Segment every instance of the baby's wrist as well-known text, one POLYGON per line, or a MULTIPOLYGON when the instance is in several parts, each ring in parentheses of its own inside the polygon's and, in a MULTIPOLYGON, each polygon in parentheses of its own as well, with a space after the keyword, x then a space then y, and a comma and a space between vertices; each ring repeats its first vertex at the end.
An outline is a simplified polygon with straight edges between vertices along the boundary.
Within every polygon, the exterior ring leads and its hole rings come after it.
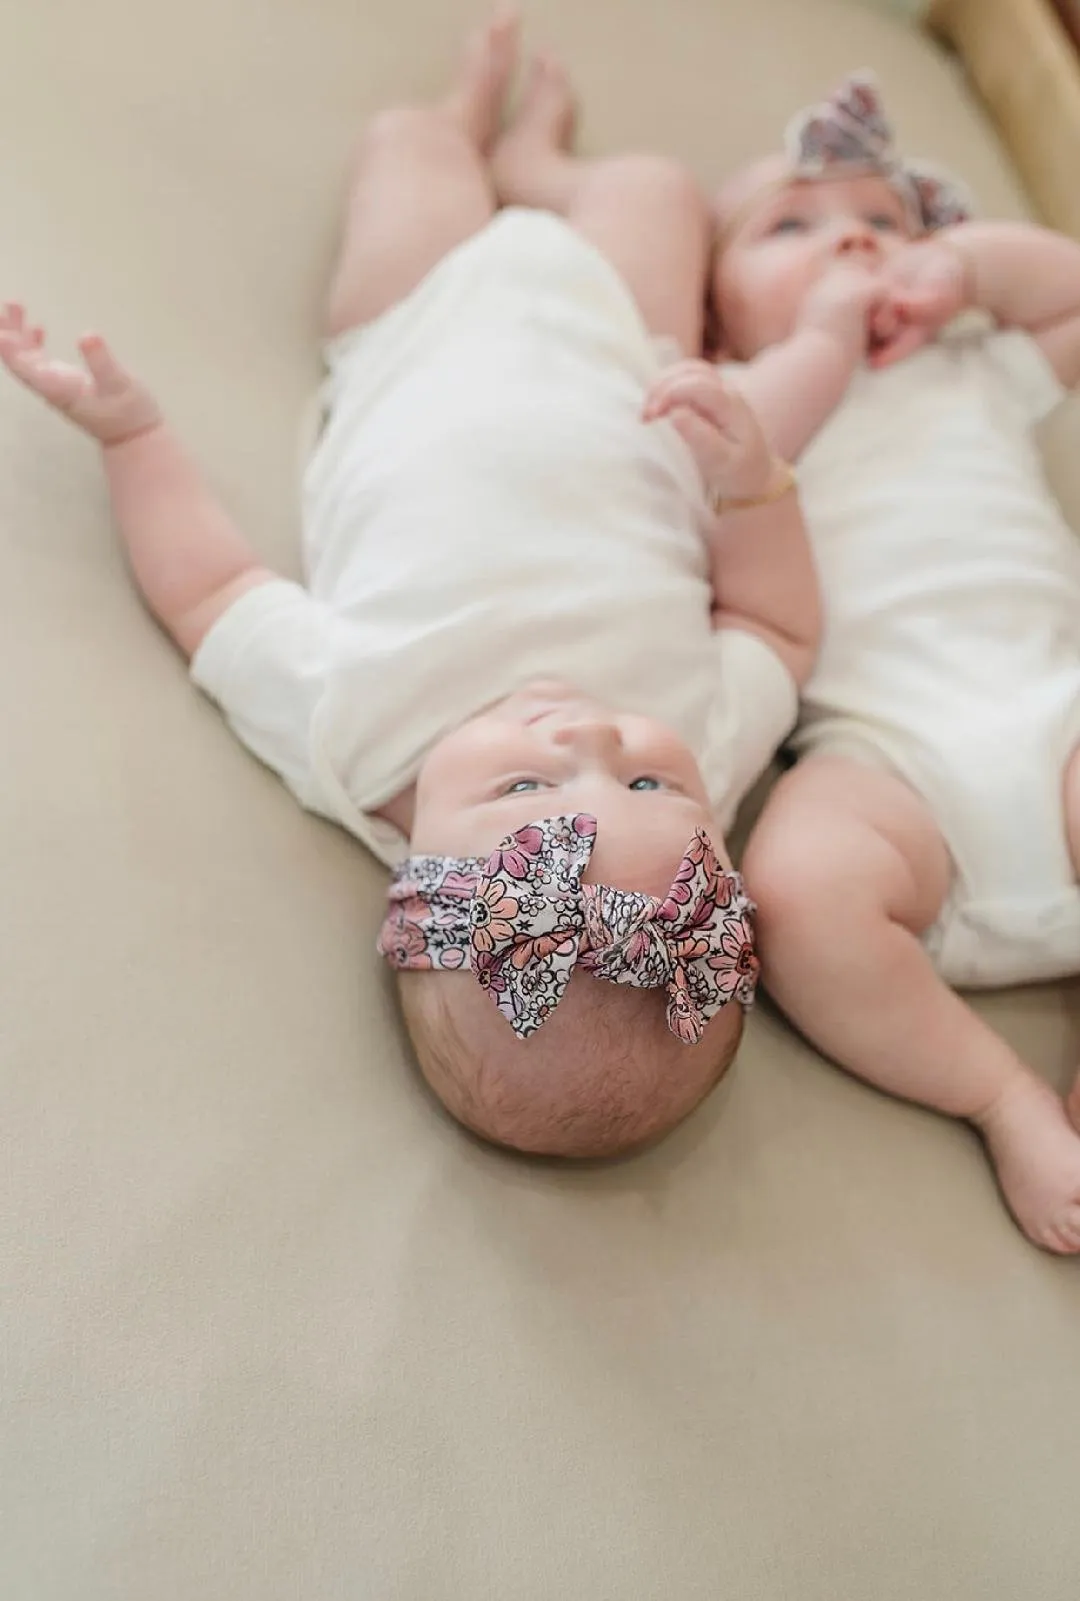
POLYGON ((849 325, 840 325, 823 319, 805 322, 795 333, 796 349, 805 350, 805 358, 808 364, 834 368, 839 362, 849 369, 854 369, 865 355, 866 345, 865 331, 860 331, 849 325))
POLYGON ((936 242, 947 250, 958 264, 959 276, 957 292, 961 310, 966 311, 979 307, 979 286, 977 266, 977 253, 972 243, 963 232, 947 230, 938 235, 936 242))
POLYGON ((156 415, 140 422, 127 429, 122 429, 115 434, 99 438, 103 451, 111 451, 144 440, 163 429, 165 418, 158 412, 156 415))
POLYGON ((710 495, 711 508, 716 515, 720 516, 734 512, 746 511, 773 504, 796 488, 796 478, 792 466, 777 455, 771 455, 762 491, 754 494, 738 496, 725 493, 722 489, 713 491, 710 495))

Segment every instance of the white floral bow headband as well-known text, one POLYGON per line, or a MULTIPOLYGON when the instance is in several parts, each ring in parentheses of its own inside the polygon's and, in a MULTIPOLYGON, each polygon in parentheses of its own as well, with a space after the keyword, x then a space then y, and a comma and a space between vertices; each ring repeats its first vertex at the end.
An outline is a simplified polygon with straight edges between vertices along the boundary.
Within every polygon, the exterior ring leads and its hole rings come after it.
POLYGON ((696 1043, 712 1016, 732 1000, 751 1005, 758 973, 750 917, 753 910, 738 875, 723 869, 705 832, 695 832, 666 898, 581 882, 594 846, 597 824, 593 816, 580 814, 543 819, 510 835, 488 859, 412 856, 397 871, 389 890, 389 910, 378 940, 377 950, 398 970, 460 970, 468 965, 520 1039, 533 1035, 559 1003, 575 965, 611 982, 668 990, 667 1026, 686 1044, 696 1043))
POLYGON ((828 99, 796 115, 785 132, 785 147, 791 164, 789 178, 816 178, 840 175, 844 169, 861 169, 884 177, 901 197, 914 225, 927 233, 966 220, 972 213, 972 200, 963 186, 949 175, 926 164, 902 159, 895 148, 892 128, 885 116, 878 85, 872 73, 861 72, 848 77, 828 99))

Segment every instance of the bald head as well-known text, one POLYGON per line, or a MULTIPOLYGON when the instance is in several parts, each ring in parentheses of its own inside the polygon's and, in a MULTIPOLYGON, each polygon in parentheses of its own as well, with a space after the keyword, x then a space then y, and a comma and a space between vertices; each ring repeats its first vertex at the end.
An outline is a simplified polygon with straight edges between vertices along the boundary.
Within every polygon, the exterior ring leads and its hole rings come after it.
POLYGON ((743 1028, 743 1008, 732 1003, 713 1018, 697 1045, 685 1045, 667 1029, 664 992, 610 984, 579 971, 572 974, 563 1000, 538 1032, 525 1042, 518 1039, 470 973, 408 972, 398 975, 403 1013, 425 1079, 448 1111, 461 1123, 489 1141, 524 1152, 575 1158, 612 1157, 658 1139, 682 1121, 715 1086, 733 1059, 743 1028))

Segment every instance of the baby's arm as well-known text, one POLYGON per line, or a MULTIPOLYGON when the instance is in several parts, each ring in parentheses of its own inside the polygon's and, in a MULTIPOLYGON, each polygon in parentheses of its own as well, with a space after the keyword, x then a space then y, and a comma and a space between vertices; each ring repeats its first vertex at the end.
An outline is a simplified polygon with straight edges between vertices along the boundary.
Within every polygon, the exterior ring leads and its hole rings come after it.
POLYGON ((795 462, 842 400, 853 375, 866 356, 872 319, 880 326, 887 315, 881 281, 865 267, 840 261, 819 280, 803 303, 796 328, 787 339, 766 349, 731 375, 733 381, 749 401, 776 452, 787 460, 795 462))
POLYGON ((151 612, 190 659, 213 623, 244 591, 273 578, 205 486, 194 464, 164 421, 152 395, 120 367, 102 339, 90 335, 79 342, 86 370, 46 359, 41 330, 28 326, 21 306, 9 305, 0 314, 0 359, 20 381, 100 443, 115 518, 137 586, 151 612))
POLYGON ((1063 386, 1073 388, 1080 379, 1080 243, 1046 229, 1029 224, 1005 222, 963 223, 901 253, 890 270, 900 311, 914 321, 925 319, 937 327, 967 307, 987 311, 1002 326, 1026 330, 1037 340, 1063 386))
POLYGON ((715 367, 703 362, 683 362, 662 376, 649 394, 643 415, 646 422, 667 416, 693 452, 716 510, 709 536, 714 599, 714 626, 752 632, 765 640, 800 685, 807 680, 817 653, 821 626, 819 588, 791 471, 775 457, 749 404, 726 385, 715 367))
POLYGON ((715 607, 714 628, 739 628, 761 636, 781 659, 800 688, 808 680, 818 653, 822 621, 819 586, 797 493, 792 489, 776 500, 753 509, 722 514, 710 542, 715 607))

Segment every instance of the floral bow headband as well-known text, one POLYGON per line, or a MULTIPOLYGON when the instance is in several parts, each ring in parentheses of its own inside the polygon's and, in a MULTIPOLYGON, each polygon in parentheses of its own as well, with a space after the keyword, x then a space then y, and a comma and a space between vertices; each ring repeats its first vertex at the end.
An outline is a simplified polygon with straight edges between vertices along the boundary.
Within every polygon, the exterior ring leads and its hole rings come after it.
POLYGON ((964 221, 973 213, 970 197, 962 185, 947 174, 922 163, 903 160, 895 149, 892 129, 885 115, 876 80, 868 71, 849 76, 827 100, 800 113, 786 129, 785 146, 791 165, 790 178, 815 178, 838 175, 845 168, 861 169, 884 177, 900 195, 914 224, 926 233, 964 221))
POLYGON ((668 990, 667 1023, 684 1043, 696 1043, 712 1016, 732 1000, 751 1005, 758 972, 750 918, 753 908, 737 875, 723 869, 705 832, 695 832, 666 898, 581 882, 594 846, 597 824, 593 816, 580 814, 543 819, 510 835, 488 859, 412 856, 397 870, 389 891, 389 908, 376 948, 396 969, 461 969, 468 965, 520 1039, 532 1035, 559 1004, 575 965, 613 983, 668 990))

